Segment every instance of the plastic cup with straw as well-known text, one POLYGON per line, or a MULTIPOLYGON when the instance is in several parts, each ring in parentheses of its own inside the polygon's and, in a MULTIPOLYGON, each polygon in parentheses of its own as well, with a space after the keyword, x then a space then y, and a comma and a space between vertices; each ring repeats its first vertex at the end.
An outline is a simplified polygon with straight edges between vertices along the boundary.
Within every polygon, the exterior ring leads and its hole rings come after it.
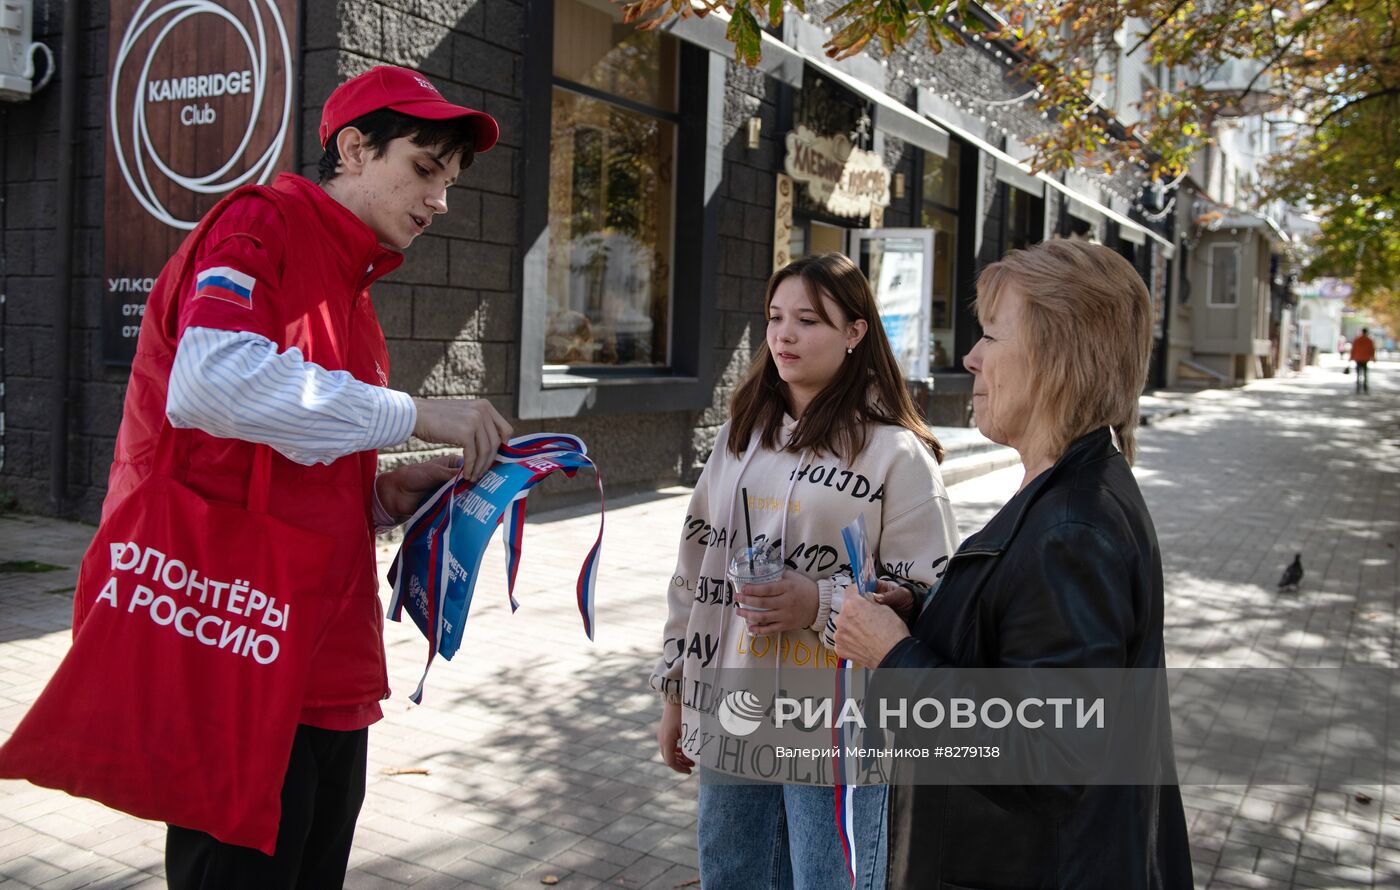
MULTIPOLYGON (((764 584, 776 582, 781 579, 785 566, 780 552, 768 543, 755 547, 753 536, 747 489, 743 487, 742 493, 747 546, 735 553, 729 562, 728 569, 729 580, 737 591, 747 584, 764 584)), ((759 607, 747 606, 754 611, 768 611, 759 607)))

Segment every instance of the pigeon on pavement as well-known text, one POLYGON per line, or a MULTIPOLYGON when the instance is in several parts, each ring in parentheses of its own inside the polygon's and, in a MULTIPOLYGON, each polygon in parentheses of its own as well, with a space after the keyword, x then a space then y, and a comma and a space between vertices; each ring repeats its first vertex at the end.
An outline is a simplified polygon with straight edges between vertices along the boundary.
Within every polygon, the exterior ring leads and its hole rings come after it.
POLYGON ((1286 590, 1293 591, 1297 590, 1304 574, 1300 553, 1295 555, 1294 560, 1286 567, 1278 584, 1278 589, 1282 591, 1286 590))

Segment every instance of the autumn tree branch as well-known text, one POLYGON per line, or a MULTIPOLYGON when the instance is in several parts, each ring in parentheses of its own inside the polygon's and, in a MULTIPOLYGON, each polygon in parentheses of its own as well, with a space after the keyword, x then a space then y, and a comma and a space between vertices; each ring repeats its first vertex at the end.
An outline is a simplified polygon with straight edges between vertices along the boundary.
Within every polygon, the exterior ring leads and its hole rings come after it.
POLYGON ((1164 17, 1154 24, 1147 34, 1140 38, 1134 46, 1125 55, 1130 56, 1153 38, 1161 28, 1165 26, 1190 0, 1178 0, 1164 17))
POLYGON ((1339 114, 1349 109, 1374 99, 1392 95, 1400 95, 1400 88, 1389 88, 1374 92, 1349 100, 1331 111, 1318 121, 1317 125, 1319 129, 1339 114))

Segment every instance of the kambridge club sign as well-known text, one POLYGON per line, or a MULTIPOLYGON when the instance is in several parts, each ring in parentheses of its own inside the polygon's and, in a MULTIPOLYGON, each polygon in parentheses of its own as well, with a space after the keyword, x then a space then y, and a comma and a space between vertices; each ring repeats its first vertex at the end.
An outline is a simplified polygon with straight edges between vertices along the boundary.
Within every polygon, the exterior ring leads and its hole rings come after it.
POLYGON ((786 135, 785 171, 795 180, 804 183, 812 200, 831 214, 844 217, 869 217, 873 208, 889 206, 891 174, 879 156, 873 152, 858 148, 843 134, 827 136, 818 134, 804 125, 798 125, 786 135))
POLYGON ((296 95, 293 48, 298 46, 296 0, 113 0, 111 7, 105 196, 103 338, 103 361, 120 364, 131 362, 148 292, 164 264, 199 219, 224 196, 243 185, 265 183, 292 166, 296 95))

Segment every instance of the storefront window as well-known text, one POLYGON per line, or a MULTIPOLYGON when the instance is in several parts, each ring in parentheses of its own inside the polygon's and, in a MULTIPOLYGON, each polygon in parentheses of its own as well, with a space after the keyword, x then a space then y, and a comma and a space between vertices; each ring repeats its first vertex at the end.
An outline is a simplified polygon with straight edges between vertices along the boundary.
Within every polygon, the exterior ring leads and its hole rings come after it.
POLYGON ((1215 307, 1234 307, 1238 301, 1238 287, 1240 260, 1240 245, 1233 243, 1211 245, 1209 254, 1210 260, 1208 283, 1208 305, 1215 307))
POLYGON ((804 225, 794 224, 789 233, 789 257, 793 260, 808 256, 806 229, 804 225))
MULTIPOLYGON (((845 87, 807 68, 804 72, 802 88, 795 93, 794 124, 803 126, 818 136, 844 137, 852 140, 855 148, 870 149, 873 126, 868 104, 845 87)), ((813 199, 810 189, 800 185, 796 191, 794 208, 797 217, 830 216, 832 211, 820 202, 813 199)), ((806 247, 808 253, 815 255, 825 251, 815 243, 821 237, 814 231, 810 233, 811 241, 806 247)), ((794 259, 802 254, 792 253, 794 259)), ((842 250, 844 245, 832 249, 842 250)))
POLYGON ((951 368, 952 360, 956 290, 955 264, 957 229, 957 216, 946 211, 926 206, 923 211, 923 226, 934 230, 934 251, 930 324, 930 366, 934 371, 951 368))
POLYGON ((840 226, 823 223, 813 220, 804 220, 795 223, 789 234, 789 255, 793 260, 809 256, 816 256, 834 252, 847 252, 846 238, 848 230, 840 226))
POLYGON ((956 288, 956 250, 957 246, 960 146, 957 142, 950 142, 948 158, 940 158, 930 153, 925 154, 923 181, 921 225, 934 232, 934 251, 930 323, 929 364, 931 370, 944 370, 951 367, 953 361, 956 288))
POLYGON ((1008 195, 1005 223, 1006 229, 1005 247, 1007 251, 1015 249, 1024 249, 1043 240, 1044 200, 1042 196, 1036 196, 1010 185, 1005 185, 1008 195))
POLYGON ((676 90, 677 53, 673 38, 623 25, 615 9, 604 3, 561 2, 556 6, 549 179, 546 366, 666 366, 669 362, 675 154, 678 122, 676 90))
POLYGON ((925 203, 956 211, 959 206, 959 179, 961 144, 950 139, 948 150, 948 156, 943 159, 932 153, 925 153, 925 166, 923 178, 923 198, 925 203))

